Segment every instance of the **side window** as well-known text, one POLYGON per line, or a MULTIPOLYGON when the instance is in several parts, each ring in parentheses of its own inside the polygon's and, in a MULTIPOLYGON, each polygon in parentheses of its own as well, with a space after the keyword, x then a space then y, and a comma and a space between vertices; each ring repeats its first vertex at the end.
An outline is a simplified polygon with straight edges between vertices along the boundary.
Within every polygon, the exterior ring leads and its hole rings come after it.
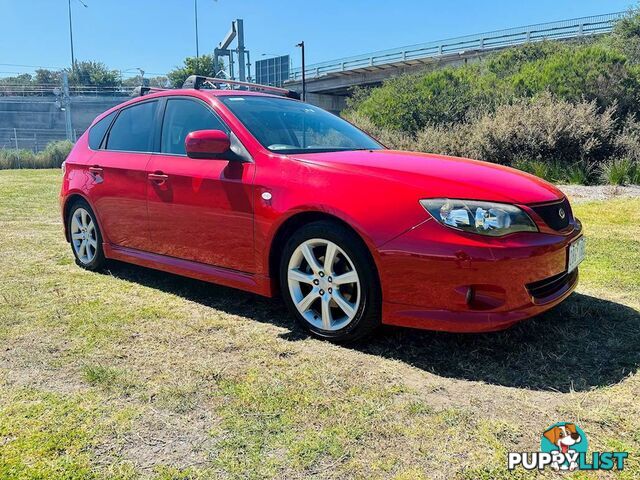
POLYGON ((229 130, 226 126, 209 108, 197 101, 186 99, 173 98, 167 101, 162 129, 161 140, 161 152, 172 154, 185 154, 185 139, 188 134, 193 131, 210 129, 228 131, 229 130))
POLYGON ((109 133, 107 141, 107 149, 114 150, 140 152, 148 152, 152 151, 153 129, 154 131, 155 118, 158 102, 156 101, 151 101, 128 107, 122 110, 116 119, 109 133))
POLYGON ((89 132, 89 147, 93 150, 98 150, 100 147, 105 134, 113 119, 117 112, 113 112, 106 116, 92 126, 89 132))

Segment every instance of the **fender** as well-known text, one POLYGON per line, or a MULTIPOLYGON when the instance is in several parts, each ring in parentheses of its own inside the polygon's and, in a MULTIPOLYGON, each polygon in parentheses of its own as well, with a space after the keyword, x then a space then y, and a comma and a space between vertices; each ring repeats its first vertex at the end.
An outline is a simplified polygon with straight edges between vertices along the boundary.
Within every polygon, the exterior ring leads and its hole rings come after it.
POLYGON ((70 242, 67 219, 65 213, 70 200, 74 197, 79 196, 88 203, 94 213, 103 241, 103 245, 109 243, 109 240, 105 231, 102 227, 100 216, 92 202, 82 190, 76 189, 72 189, 65 194, 62 203, 62 207, 61 211, 66 242, 70 242))
POLYGON ((260 245, 256 244, 256 252, 260 258, 258 258, 259 272, 261 274, 270 277, 270 259, 274 245, 274 241, 282 226, 297 215, 311 215, 316 214, 327 215, 341 221, 354 231, 363 241, 374 261, 376 271, 379 271, 381 260, 377 249, 374 242, 370 236, 366 234, 359 222, 342 210, 324 205, 300 205, 280 215, 277 220, 272 223, 264 240, 264 245, 260 245), (259 255, 260 250, 262 251, 262 256, 259 255))

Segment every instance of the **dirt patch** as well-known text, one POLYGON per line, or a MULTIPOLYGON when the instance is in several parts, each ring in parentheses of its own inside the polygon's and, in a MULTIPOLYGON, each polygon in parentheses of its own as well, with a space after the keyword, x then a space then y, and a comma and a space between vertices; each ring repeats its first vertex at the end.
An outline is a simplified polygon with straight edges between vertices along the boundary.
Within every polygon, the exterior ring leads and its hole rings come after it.
MULTIPOLYGON (((145 475, 151 474, 155 468, 161 465, 179 469, 185 469, 206 463, 212 459, 215 440, 210 433, 211 427, 218 422, 209 409, 203 408, 185 415, 156 409, 148 404, 134 422, 131 430, 119 439, 114 439, 99 446, 96 452, 98 464, 109 465, 125 460, 145 475)), ((123 407, 138 407, 135 401, 131 405, 123 404, 123 407)))
POLYGON ((640 197, 640 185, 617 186, 613 185, 599 185, 595 186, 573 185, 558 185, 559 189, 568 196, 573 203, 581 203, 591 201, 630 197, 640 197))

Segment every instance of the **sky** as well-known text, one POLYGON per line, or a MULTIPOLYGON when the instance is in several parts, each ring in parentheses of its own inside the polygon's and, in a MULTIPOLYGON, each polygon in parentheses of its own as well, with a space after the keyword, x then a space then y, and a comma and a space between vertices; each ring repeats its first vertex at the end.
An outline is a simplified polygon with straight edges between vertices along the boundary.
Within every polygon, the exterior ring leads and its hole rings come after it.
MULTIPOLYGON (((626 10, 636 3, 630 0, 538 0, 532 1, 482 0, 312 0, 197 0, 198 8, 200 53, 210 53, 228 31, 232 20, 239 17, 244 20, 245 42, 253 61, 272 55, 291 54, 294 67, 300 64, 300 52, 294 45, 305 40, 307 64, 384 49, 512 27, 626 10)), ((195 56, 194 0, 83 0, 87 8, 78 0, 71 0, 75 56, 77 60, 101 61, 111 68, 122 71, 124 76, 134 76, 138 67, 144 69, 147 75, 161 75, 181 64, 185 56, 195 56)), ((0 0, 0 77, 33 71, 38 67, 57 69, 70 66, 68 0, 0 0)))

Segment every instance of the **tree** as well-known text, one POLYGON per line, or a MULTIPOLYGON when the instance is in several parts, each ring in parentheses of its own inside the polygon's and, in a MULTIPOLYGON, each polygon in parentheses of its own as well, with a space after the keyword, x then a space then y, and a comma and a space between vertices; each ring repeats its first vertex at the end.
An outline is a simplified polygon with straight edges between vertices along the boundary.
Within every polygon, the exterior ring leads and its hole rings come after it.
POLYGON ((165 76, 145 77, 143 82, 141 75, 136 75, 136 76, 128 78, 122 80, 122 86, 124 87, 133 88, 142 85, 153 87, 168 88, 170 85, 169 79, 165 76))
POLYGON ((69 76, 69 83, 72 85, 86 85, 102 87, 114 87, 120 85, 120 73, 116 70, 109 70, 106 65, 100 62, 88 61, 78 61, 73 69, 67 69, 69 76))
POLYGON ((31 84, 33 79, 32 75, 28 74, 29 73, 26 73, 15 76, 8 77, 0 78, 0 84, 7 85, 27 85, 31 84))
POLYGON ((169 72, 168 75, 169 81, 172 87, 176 88, 180 88, 188 76, 193 75, 200 75, 215 76, 213 55, 203 55, 198 58, 194 57, 187 57, 184 61, 183 66, 177 67, 169 72))
POLYGON ((36 73, 35 79, 35 83, 39 85, 60 85, 60 73, 58 72, 52 71, 48 69, 37 69, 35 73, 36 73))

